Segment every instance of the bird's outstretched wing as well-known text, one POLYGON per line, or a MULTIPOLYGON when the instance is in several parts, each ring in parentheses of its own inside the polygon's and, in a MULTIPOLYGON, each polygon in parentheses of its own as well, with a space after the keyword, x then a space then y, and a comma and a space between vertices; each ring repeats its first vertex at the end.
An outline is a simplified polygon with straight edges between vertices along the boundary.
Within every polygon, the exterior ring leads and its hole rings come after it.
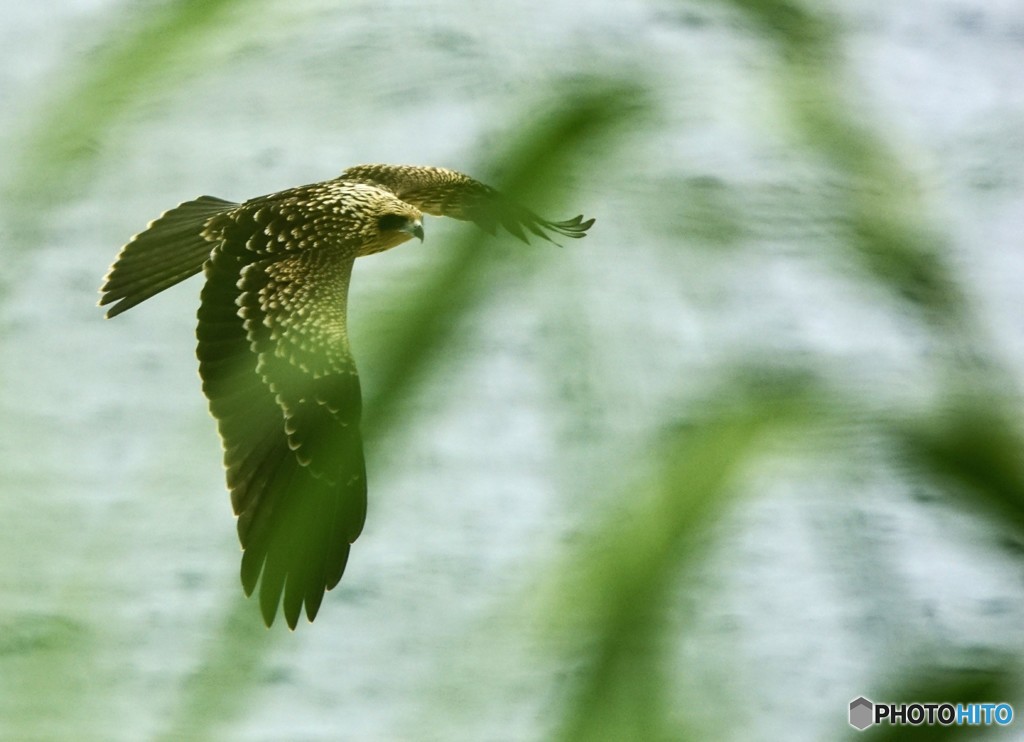
POLYGON ((224 458, 243 554, 241 577, 247 595, 260 583, 259 601, 265 621, 270 626, 283 597, 283 614, 294 629, 303 606, 310 621, 315 617, 325 592, 339 583, 351 546, 363 527, 366 511, 366 477, 359 423, 361 407, 359 381, 349 350, 344 313, 353 257, 350 250, 334 245, 290 252, 278 236, 291 228, 285 206, 271 204, 259 209, 238 209, 210 223, 210 231, 221 230, 222 240, 204 269, 207 279, 198 316, 198 350, 203 387, 224 443, 224 458))
POLYGON ((171 209, 149 224, 146 230, 136 235, 123 247, 102 286, 100 306, 116 302, 107 312, 107 318, 113 317, 171 286, 201 271, 214 246, 203 234, 203 226, 211 218, 238 205, 212 196, 202 196, 171 209))
POLYGON ((342 174, 342 178, 376 185, 389 189, 404 201, 431 215, 444 216, 473 222, 490 234, 494 234, 500 225, 522 241, 529 242, 528 232, 552 242, 551 233, 571 238, 581 238, 594 223, 594 219, 584 220, 582 215, 563 221, 551 221, 543 218, 492 188, 462 173, 444 168, 376 164, 351 167, 342 174))

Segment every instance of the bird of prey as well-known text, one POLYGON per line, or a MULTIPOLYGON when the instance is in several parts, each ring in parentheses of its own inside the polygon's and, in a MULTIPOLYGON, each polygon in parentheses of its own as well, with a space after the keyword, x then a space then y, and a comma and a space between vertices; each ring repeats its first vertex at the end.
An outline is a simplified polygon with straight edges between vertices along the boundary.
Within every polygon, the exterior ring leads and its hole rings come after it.
POLYGON ((549 235, 582 238, 594 219, 547 220, 464 174, 443 168, 381 165, 353 166, 334 179, 254 198, 240 204, 205 195, 164 213, 122 247, 101 288, 100 305, 111 305, 106 317, 114 317, 159 292, 202 271, 206 275, 198 312, 197 351, 202 386, 222 439, 227 480, 242 548, 241 581, 247 596, 259 585, 260 610, 269 628, 281 604, 287 624, 294 630, 304 605, 309 622, 315 618, 326 590, 338 584, 366 516, 366 475, 360 430, 361 395, 346 326, 347 295, 354 258, 387 250, 424 233, 423 214, 469 220, 493 235, 500 226, 527 243, 530 234, 552 241, 549 235))

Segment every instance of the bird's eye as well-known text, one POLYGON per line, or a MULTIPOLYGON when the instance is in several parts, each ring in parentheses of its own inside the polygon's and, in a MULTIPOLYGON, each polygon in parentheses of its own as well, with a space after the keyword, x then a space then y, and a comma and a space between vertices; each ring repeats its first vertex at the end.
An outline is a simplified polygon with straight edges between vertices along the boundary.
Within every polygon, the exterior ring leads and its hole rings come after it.
POLYGON ((408 218, 402 215, 393 213, 382 216, 378 221, 378 228, 380 232, 391 231, 396 231, 405 227, 408 222, 408 218))

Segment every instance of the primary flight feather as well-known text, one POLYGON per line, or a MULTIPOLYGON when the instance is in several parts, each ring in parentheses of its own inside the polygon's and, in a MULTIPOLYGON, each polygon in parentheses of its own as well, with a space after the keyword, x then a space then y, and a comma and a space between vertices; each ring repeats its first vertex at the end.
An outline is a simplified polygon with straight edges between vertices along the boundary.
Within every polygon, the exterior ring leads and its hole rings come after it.
POLYGON ((594 219, 546 220, 480 182, 445 168, 363 164, 346 170, 340 177, 236 203, 204 195, 166 212, 124 246, 102 285, 100 305, 109 305, 108 318, 203 270, 206 279, 198 312, 197 347, 203 389, 223 442, 226 475, 243 550, 241 578, 247 596, 259 585, 260 610, 269 627, 281 605, 287 624, 294 629, 304 606, 309 621, 315 618, 324 594, 341 580, 351 545, 359 535, 366 517, 366 475, 360 430, 361 398, 358 375, 349 349, 346 316, 348 286, 355 258, 390 249, 414 237, 423 238, 423 214, 469 220, 493 234, 499 226, 526 242, 530 233, 550 241, 550 235, 582 238, 594 219))

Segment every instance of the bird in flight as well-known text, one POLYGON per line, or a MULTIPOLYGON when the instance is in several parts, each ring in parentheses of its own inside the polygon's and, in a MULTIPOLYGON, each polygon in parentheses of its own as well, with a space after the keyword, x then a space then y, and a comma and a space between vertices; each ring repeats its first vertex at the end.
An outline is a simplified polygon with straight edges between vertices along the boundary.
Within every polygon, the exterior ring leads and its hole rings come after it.
POLYGON ((202 387, 222 438, 227 481, 242 549, 241 582, 250 597, 259 583, 260 610, 269 628, 281 606, 288 626, 294 630, 304 605, 309 622, 315 618, 325 592, 337 585, 365 521, 367 482, 360 429, 361 401, 359 381, 349 344, 346 317, 348 287, 355 258, 387 250, 415 237, 424 240, 423 214, 469 220, 493 235, 499 226, 525 242, 531 234, 552 242, 551 235, 580 239, 595 220, 548 221, 490 187, 459 172, 441 168, 377 164, 352 167, 334 179, 254 198, 240 204, 205 195, 164 213, 122 248, 99 291, 109 319, 201 271, 206 275, 198 312, 197 351, 202 387))

